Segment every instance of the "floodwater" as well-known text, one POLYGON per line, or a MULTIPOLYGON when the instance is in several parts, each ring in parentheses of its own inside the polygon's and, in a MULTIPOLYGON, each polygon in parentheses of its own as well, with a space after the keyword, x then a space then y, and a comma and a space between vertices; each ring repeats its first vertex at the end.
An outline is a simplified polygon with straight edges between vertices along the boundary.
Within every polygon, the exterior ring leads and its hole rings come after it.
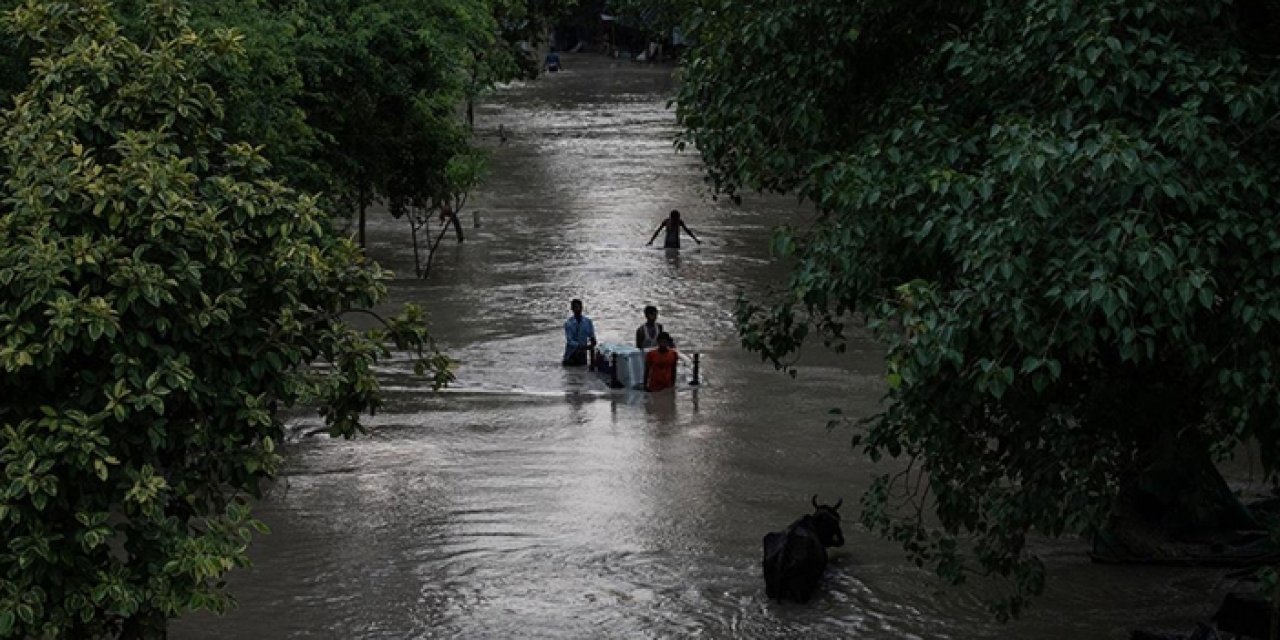
POLYGON ((1050 570, 1049 592, 1013 625, 994 624, 973 591, 950 589, 904 560, 900 550, 857 526, 857 498, 877 471, 849 446, 850 430, 826 427, 834 406, 855 417, 872 414, 882 394, 880 350, 862 338, 842 357, 809 347, 793 380, 738 347, 731 310, 739 291, 758 295, 782 282, 784 269, 767 255, 769 232, 777 223, 805 224, 809 211, 786 197, 754 197, 739 206, 710 199, 695 155, 674 152, 671 68, 564 54, 565 71, 501 90, 477 110, 477 134, 491 153, 491 174, 463 211, 467 242, 442 242, 428 280, 415 279, 408 226, 378 211, 370 217, 370 254, 394 271, 393 302, 424 305, 441 346, 458 362, 456 385, 436 394, 398 361, 383 370, 390 401, 369 423, 371 435, 349 442, 305 435, 318 421, 294 422, 285 476, 256 512, 274 531, 253 544, 254 568, 231 577, 239 608, 224 616, 193 615, 174 624, 175 638, 987 638, 1125 638, 1135 626, 1183 631, 1210 614, 1222 588, 1219 572, 1090 565, 1078 540, 1039 543, 1050 570), (603 342, 631 342, 645 304, 654 304, 684 354, 701 353, 705 384, 657 394, 612 390, 587 371, 559 366, 568 300, 582 298, 603 342), (760 572, 760 538, 806 512, 813 493, 826 502, 843 496, 847 545, 835 550, 820 597, 805 606, 767 601, 760 572), (660 220, 675 207, 704 244, 673 252, 643 246, 660 220), (510 141, 497 140, 500 123, 510 141))

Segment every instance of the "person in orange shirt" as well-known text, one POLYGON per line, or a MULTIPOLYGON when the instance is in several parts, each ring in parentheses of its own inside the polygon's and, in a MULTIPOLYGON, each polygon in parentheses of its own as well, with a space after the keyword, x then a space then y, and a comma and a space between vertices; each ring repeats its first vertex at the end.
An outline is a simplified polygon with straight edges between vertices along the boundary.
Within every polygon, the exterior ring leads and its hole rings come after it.
POLYGON ((657 336, 658 348, 645 354, 645 371, 644 378, 646 391, 655 392, 675 386, 677 375, 678 354, 673 347, 673 341, 669 333, 663 332, 657 336))

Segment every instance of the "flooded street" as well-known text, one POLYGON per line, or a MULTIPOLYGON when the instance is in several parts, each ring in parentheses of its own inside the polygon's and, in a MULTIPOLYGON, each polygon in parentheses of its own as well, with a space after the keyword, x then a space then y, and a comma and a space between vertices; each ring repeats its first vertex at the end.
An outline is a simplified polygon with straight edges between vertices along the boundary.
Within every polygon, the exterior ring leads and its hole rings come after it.
POLYGON ((174 624, 174 638, 729 638, 1125 638, 1135 626, 1184 631, 1213 612, 1219 572, 1092 565, 1078 540, 1043 544, 1051 590, 1012 626, 995 624, 974 592, 947 589, 928 573, 906 563, 900 549, 857 526, 858 496, 878 471, 849 447, 850 430, 825 426, 833 406, 857 417, 873 413, 881 395, 881 351, 864 338, 839 357, 809 346, 794 380, 740 349, 731 315, 739 291, 755 295, 781 283, 786 271, 766 252, 770 229, 780 223, 804 224, 809 210, 784 197, 750 197, 740 206, 711 200, 695 155, 674 152, 670 67, 637 65, 584 54, 563 56, 566 71, 502 90, 477 108, 477 135, 491 154, 490 175, 462 213, 467 242, 443 241, 428 280, 415 279, 408 225, 379 211, 371 213, 369 253, 397 274, 391 300, 423 305, 442 348, 459 363, 456 384, 436 394, 402 362, 388 363, 384 377, 389 398, 367 437, 348 442, 305 435, 319 420, 297 422, 283 480, 256 511, 274 533, 254 540, 255 569, 234 573, 231 586, 241 606, 224 617, 196 614, 174 624), (701 353, 706 384, 658 394, 614 390, 583 368, 562 368, 563 324, 571 298, 581 298, 602 342, 631 343, 646 304, 656 305, 683 353, 701 353), (780 605, 766 600, 760 571, 761 537, 807 512, 812 493, 829 502, 843 495, 845 546, 836 550, 819 598, 807 605, 780 605), (673 252, 643 246, 659 222, 674 207, 704 243, 673 252), (501 123, 511 140, 501 145, 496 132, 501 123))

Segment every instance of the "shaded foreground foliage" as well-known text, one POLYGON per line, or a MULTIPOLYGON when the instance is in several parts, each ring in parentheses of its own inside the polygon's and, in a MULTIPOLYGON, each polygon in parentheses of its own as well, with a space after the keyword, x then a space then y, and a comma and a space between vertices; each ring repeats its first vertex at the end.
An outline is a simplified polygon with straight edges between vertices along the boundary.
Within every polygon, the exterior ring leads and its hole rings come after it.
POLYGON ((1251 524, 1211 464, 1243 442, 1255 443, 1274 483, 1280 454, 1280 238, 1280 86, 1276 2, 1033 1, 792 3, 707 0, 689 15, 692 48, 677 105, 685 144, 697 144, 716 190, 734 197, 743 188, 796 193, 815 204, 820 216, 811 229, 783 229, 774 249, 795 263, 786 291, 771 301, 743 300, 738 316, 744 345, 784 368, 806 338, 843 350, 848 323, 860 318, 887 347, 887 406, 858 437, 870 458, 906 457, 906 472, 880 477, 863 499, 863 523, 902 544, 912 559, 957 584, 974 574, 1013 578, 995 610, 1006 617, 1044 587, 1043 565, 1027 548, 1027 535, 1093 534, 1117 527, 1180 536, 1251 524))
POLYGON ((448 381, 447 359, 436 351, 414 308, 366 333, 349 327, 343 316, 369 308, 385 296, 384 273, 331 229, 333 221, 312 196, 300 194, 272 178, 259 147, 223 137, 223 102, 206 79, 228 71, 242 52, 240 35, 230 30, 194 31, 182 2, 146 2, 137 13, 139 38, 128 36, 105 1, 47 2, 29 0, 7 13, 7 28, 35 53, 28 84, 0 114, 0 452, 0 637, 163 637, 167 619, 193 609, 223 610, 231 601, 222 581, 229 569, 247 564, 246 547, 257 523, 246 502, 280 468, 281 410, 304 403, 319 407, 332 435, 357 434, 360 413, 377 409, 380 395, 371 367, 394 347, 412 351, 418 368, 438 385, 448 381))

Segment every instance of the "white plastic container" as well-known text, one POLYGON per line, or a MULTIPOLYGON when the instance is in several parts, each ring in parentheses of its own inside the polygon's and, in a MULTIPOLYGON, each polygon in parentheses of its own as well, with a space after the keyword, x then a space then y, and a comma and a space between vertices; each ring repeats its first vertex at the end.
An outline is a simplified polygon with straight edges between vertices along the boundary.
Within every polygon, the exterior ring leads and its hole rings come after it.
POLYGON ((615 355, 617 364, 617 378, 624 388, 637 389, 644 389, 644 352, 634 346, 617 343, 605 343, 597 345, 597 370, 611 380, 613 376, 612 368, 615 355))

